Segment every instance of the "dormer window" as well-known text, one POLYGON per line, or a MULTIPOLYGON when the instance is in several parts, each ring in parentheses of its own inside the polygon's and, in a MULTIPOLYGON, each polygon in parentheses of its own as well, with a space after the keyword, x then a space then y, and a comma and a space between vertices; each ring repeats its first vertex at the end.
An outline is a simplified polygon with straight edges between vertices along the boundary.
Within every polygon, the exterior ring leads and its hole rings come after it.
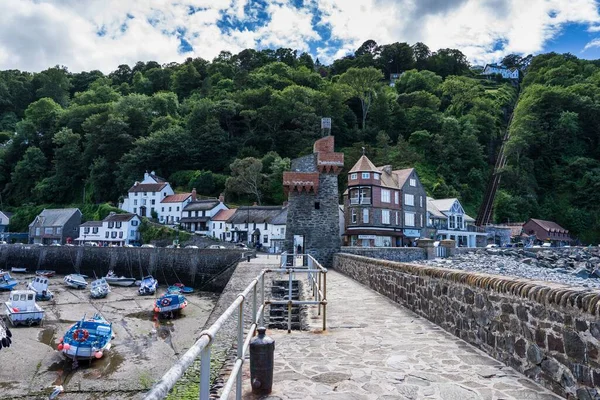
POLYGON ((350 179, 352 180, 356 180, 357 178, 357 173, 352 173, 350 179))
POLYGON ((362 179, 370 179, 370 173, 368 172, 363 172, 362 175, 362 179))
POLYGON ((416 179, 411 178, 409 182, 409 185, 412 187, 416 187, 416 179))

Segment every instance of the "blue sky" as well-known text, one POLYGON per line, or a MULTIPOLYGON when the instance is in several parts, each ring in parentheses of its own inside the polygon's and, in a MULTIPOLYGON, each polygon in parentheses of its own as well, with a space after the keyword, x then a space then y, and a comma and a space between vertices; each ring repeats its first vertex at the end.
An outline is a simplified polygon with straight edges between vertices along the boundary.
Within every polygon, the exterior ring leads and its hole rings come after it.
POLYGON ((247 48, 271 48, 286 47, 308 52, 325 63, 352 52, 369 38, 381 44, 397 42, 424 42, 433 50, 446 47, 457 48, 466 54, 472 64, 483 64, 500 60, 506 53, 535 54, 548 51, 569 52, 579 57, 590 59, 600 58, 600 27, 599 0, 168 0, 13 0, 4 2, 0 16, 0 69, 18 68, 23 70, 38 71, 58 64, 67 66, 71 71, 98 69, 108 73, 120 64, 152 60, 162 63, 180 62, 189 57, 201 57, 211 60, 224 49, 235 53, 247 48))

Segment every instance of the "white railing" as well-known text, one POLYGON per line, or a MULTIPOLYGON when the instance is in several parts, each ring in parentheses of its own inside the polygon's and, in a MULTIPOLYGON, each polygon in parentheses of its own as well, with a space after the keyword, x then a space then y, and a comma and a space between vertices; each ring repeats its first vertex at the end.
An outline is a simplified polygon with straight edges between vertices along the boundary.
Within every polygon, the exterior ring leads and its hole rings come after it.
POLYGON ((350 204, 355 205, 360 204, 367 205, 371 204, 371 198, 369 197, 364 197, 360 198, 351 198, 350 200, 350 204))
POLYGON ((200 381, 199 400, 209 400, 210 392, 211 347, 217 334, 227 320, 236 313, 238 321, 237 328, 237 357, 230 375, 221 394, 220 399, 227 400, 235 385, 235 400, 240 400, 242 396, 242 367, 248 351, 250 342, 259 324, 264 326, 264 309, 267 304, 280 305, 288 305, 288 333, 291 332, 291 311, 293 305, 318 305, 318 313, 322 316, 324 332, 326 328, 326 276, 327 270, 318 263, 312 256, 305 254, 294 256, 293 266, 286 266, 287 255, 285 251, 281 256, 281 268, 273 270, 267 269, 262 270, 259 274, 233 302, 227 309, 208 329, 201 332, 200 337, 196 342, 165 374, 145 396, 144 400, 153 400, 165 398, 185 372, 200 355, 200 381), (265 300, 265 274, 271 272, 289 274, 288 300, 265 300), (307 273, 314 300, 292 300, 292 283, 294 274, 307 273), (252 291, 252 322, 244 337, 244 305, 252 291), (306 262, 306 266, 296 267, 298 259, 306 262), (258 292, 260 286, 260 307, 258 292))

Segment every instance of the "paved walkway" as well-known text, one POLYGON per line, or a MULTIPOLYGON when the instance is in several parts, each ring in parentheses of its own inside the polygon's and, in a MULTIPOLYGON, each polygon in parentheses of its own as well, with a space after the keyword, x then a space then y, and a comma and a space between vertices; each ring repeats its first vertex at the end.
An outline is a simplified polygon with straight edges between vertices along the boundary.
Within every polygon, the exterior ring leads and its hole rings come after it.
MULTIPOLYGON (((556 399, 560 398, 508 367, 431 323, 373 291, 332 270, 328 274, 328 332, 320 333, 321 320, 313 314, 310 318, 312 332, 294 332, 288 335, 285 331, 269 331, 268 334, 276 340, 274 383, 274 391, 266 399, 360 399, 371 400, 414 399, 472 400, 489 399, 556 399)), ((256 399, 251 393, 248 366, 245 362, 244 379, 244 399, 256 399)))

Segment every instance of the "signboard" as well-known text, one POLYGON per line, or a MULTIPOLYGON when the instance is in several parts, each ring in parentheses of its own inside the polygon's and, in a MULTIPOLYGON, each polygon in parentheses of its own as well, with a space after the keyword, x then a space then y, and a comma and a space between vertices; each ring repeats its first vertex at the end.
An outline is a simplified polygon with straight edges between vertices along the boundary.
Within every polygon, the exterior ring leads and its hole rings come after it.
POLYGON ((420 230, 416 229, 404 229, 403 232, 406 237, 420 237, 420 230))
POLYGON ((332 123, 332 119, 330 118, 322 118, 321 121, 321 129, 331 129, 332 123))
POLYGON ((358 239, 370 240, 374 240, 376 239, 376 235, 358 235, 358 239))

